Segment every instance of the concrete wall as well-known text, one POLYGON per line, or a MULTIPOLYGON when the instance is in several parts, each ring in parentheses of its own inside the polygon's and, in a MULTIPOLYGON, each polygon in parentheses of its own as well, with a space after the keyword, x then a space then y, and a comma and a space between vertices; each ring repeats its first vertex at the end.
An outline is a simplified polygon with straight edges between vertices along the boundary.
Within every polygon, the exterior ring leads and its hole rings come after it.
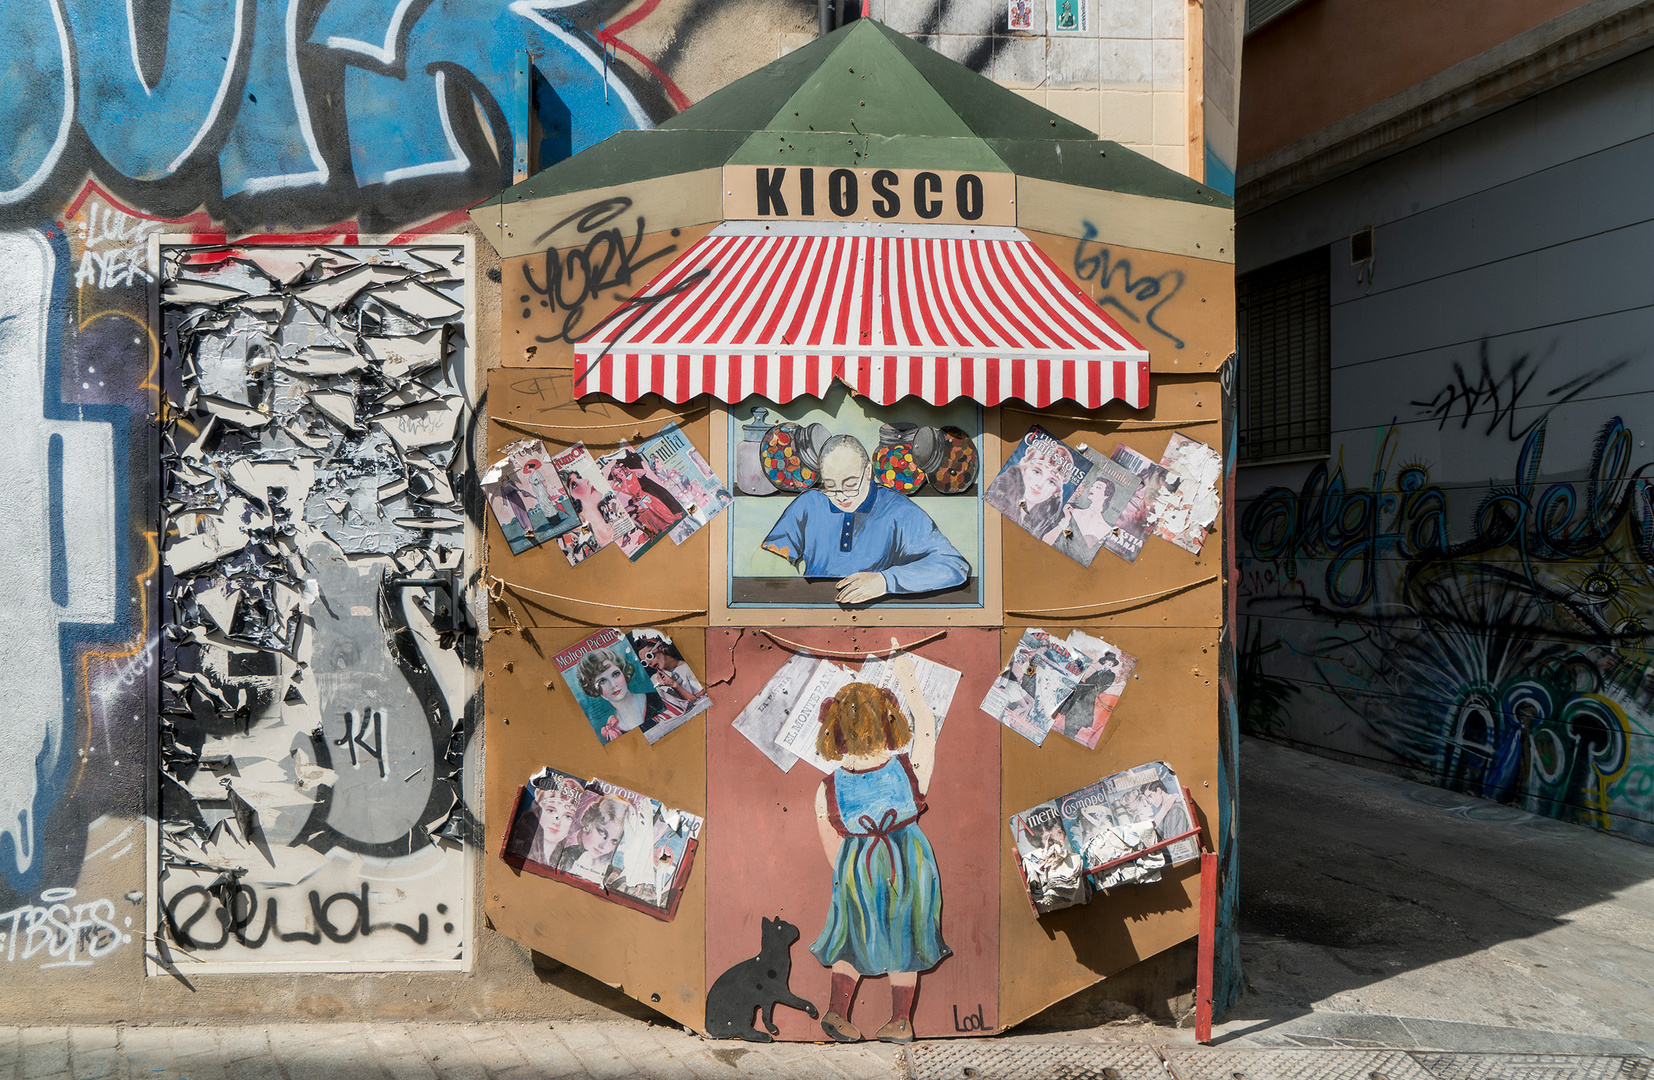
POLYGON ((1650 363, 1654 299, 1644 267, 1650 234, 1645 178, 1654 162, 1654 53, 1643 52, 1363 169, 1239 218, 1239 273, 1318 247, 1332 246, 1332 454, 1328 460, 1240 470, 1240 667, 1243 725, 1254 732, 1358 760, 1391 764, 1459 790, 1521 804, 1528 809, 1654 841, 1654 636, 1649 615, 1654 597, 1650 363), (1377 258, 1366 281, 1349 262, 1348 235, 1374 226, 1377 258))
MULTIPOLYGON (((476 920, 463 951, 468 971, 375 975, 278 970, 250 979, 197 974, 144 927, 158 923, 146 867, 162 772, 157 738, 164 610, 161 434, 179 430, 160 391, 179 392, 155 328, 147 247, 157 233, 211 243, 228 236, 291 244, 411 243, 426 233, 472 233, 463 210, 511 182, 509 111, 516 54, 527 50, 566 114, 566 149, 576 152, 618 130, 650 126, 814 35, 816 5, 798 0, 605 2, 575 8, 468 0, 250 0, 95 6, 85 0, 2 0, 9 63, 0 69, 0 377, 7 392, 0 446, 11 468, 0 496, 0 846, 0 1007, 17 1019, 175 1019, 193 1016, 573 1016, 634 1007, 618 994, 529 954, 476 920), (148 975, 145 955, 167 963, 148 975)), ((1190 145, 1184 0, 1091 8, 1091 30, 1070 41, 1044 31, 1050 5, 1035 3, 1035 29, 1009 35, 1004 2, 892 3, 871 10, 983 71, 1180 169, 1205 167, 1190 145)), ((478 372, 496 365, 500 267, 480 238, 471 272, 469 363, 478 372)), ((481 829, 462 807, 473 905, 481 892, 481 829)), ((209 903, 195 929, 224 926, 209 903)), ((1233 152, 1222 138, 1216 157, 1233 170, 1233 152)), ((333 950, 335 966, 351 967, 350 950, 333 950)), ((464 464, 455 473, 463 489, 476 479, 464 464)), ((469 776, 481 776, 473 739, 469 776)))

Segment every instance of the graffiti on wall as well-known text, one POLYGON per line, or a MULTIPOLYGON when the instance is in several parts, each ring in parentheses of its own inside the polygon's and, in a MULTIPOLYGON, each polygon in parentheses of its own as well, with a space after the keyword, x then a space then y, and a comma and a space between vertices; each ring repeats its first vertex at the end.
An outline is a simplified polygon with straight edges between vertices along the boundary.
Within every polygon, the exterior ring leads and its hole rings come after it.
POLYGON ((645 127, 688 103, 666 72, 619 37, 643 12, 615 21, 617 2, 572 18, 562 0, 331 0, 325 4, 296 0, 184 0, 111 9, 88 0, 0 0, 12 58, 0 96, 0 210, 32 210, 39 219, 55 214, 88 172, 128 201, 176 215, 204 205, 229 222, 321 222, 357 217, 371 229, 388 228, 476 202, 510 183, 513 135, 509 121, 518 53, 528 53, 557 108, 541 112, 566 118, 569 128, 551 140, 573 153, 620 130, 645 127), (614 58, 622 52, 639 65, 640 73, 614 58))
POLYGON ((467 405, 466 248, 434 240, 398 248, 194 246, 164 248, 162 292, 168 398, 178 402, 163 436, 165 535, 161 681, 162 925, 173 947, 230 964, 250 956, 300 963, 342 945, 358 965, 460 957, 466 890, 460 798, 468 707, 464 651, 475 651, 463 618, 467 521, 459 476, 470 467, 458 448, 467 405))
MULTIPOLYGON (((93 716, 86 676, 125 634, 141 604, 142 582, 127 583, 129 471, 128 448, 132 427, 145 417, 146 337, 121 315, 81 303, 81 289, 71 283, 73 233, 56 230, 0 232, 0 380, 13 411, 0 436, 11 477, 0 489, 0 509, 8 525, 0 539, 0 689, 0 896, 19 901, 42 881, 73 881, 85 835, 67 822, 49 853, 45 841, 47 819, 72 795, 89 760, 112 779, 122 758, 119 747, 134 748, 147 680, 138 678, 116 691, 105 686, 104 715, 93 716)), ((128 754, 128 771, 142 763, 128 754)))
MULTIPOLYGON (((1353 478, 1342 464, 1315 466, 1298 488, 1272 487, 1252 500, 1242 517, 1241 596, 1248 622, 1239 660, 1245 725, 1253 732, 1320 744, 1355 718, 1361 744, 1339 743, 1340 748, 1411 765, 1454 789, 1654 840, 1649 808, 1654 789, 1654 608, 1654 461, 1639 459, 1633 434, 1619 417, 1601 425, 1588 463, 1546 459, 1547 415, 1523 424, 1509 464, 1511 484, 1471 489, 1435 484, 1425 464, 1398 464, 1401 436, 1386 428, 1369 473, 1353 478), (1335 717, 1316 733, 1312 714, 1335 717)), ((1506 396, 1483 395, 1490 433, 1510 427, 1509 393, 1527 386, 1519 368, 1515 382, 1498 375, 1487 382, 1506 396)), ((1455 387, 1480 382, 1456 377, 1455 387)))

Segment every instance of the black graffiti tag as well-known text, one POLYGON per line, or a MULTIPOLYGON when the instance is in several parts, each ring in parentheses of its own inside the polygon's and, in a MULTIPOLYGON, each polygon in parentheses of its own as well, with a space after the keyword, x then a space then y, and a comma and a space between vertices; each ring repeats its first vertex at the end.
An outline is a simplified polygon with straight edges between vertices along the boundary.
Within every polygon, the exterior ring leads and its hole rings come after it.
MULTIPOLYGON (((265 897, 263 922, 255 937, 248 932, 259 911, 259 895, 251 885, 227 882, 218 886, 195 885, 184 889, 168 899, 165 908, 166 923, 174 940, 181 948, 211 952, 227 945, 232 939, 246 948, 260 949, 273 934, 280 942, 301 942, 318 946, 324 938, 339 945, 387 928, 401 933, 420 946, 429 938, 429 917, 421 912, 416 928, 402 923, 372 923, 370 916, 369 886, 363 882, 359 893, 339 892, 325 898, 315 889, 307 894, 314 931, 283 932, 279 928, 279 906, 276 897, 265 897), (196 924, 210 916, 217 925, 216 939, 195 937, 196 924), (342 923, 334 921, 334 911, 342 905, 351 910, 342 923)), ((446 905, 437 904, 438 914, 446 913, 446 905)))
POLYGON ((559 221, 536 238, 535 245, 546 245, 543 273, 537 281, 532 266, 524 265, 522 273, 528 292, 520 296, 524 319, 533 315, 534 295, 540 296, 539 304, 563 315, 559 330, 550 336, 536 335, 536 342, 573 342, 585 334, 586 303, 599 297, 604 290, 629 286, 640 270, 678 250, 676 243, 639 257, 639 251, 646 228, 644 217, 636 216, 633 236, 628 240, 622 228, 611 225, 633 205, 630 198, 616 197, 596 202, 559 221), (573 224, 573 237, 559 239, 558 234, 573 224), (571 247, 583 237, 583 247, 571 247), (557 251, 558 243, 572 250, 557 251))

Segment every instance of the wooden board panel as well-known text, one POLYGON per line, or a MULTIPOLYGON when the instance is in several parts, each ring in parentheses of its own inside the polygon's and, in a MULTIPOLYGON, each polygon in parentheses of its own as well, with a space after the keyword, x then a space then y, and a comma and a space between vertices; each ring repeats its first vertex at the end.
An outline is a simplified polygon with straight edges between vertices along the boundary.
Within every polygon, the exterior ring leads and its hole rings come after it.
MULTIPOLYGON (((1094 751, 1054 733, 1039 747, 1008 731, 1002 738, 1000 1020, 1007 1028, 1103 978, 1193 936, 1198 932, 1199 860, 1164 872, 1161 882, 1118 887, 1084 905, 1036 918, 1024 889, 1005 822, 1008 816, 1124 769, 1156 760, 1166 760, 1193 794, 1196 817, 1211 831, 1217 823, 1218 746, 1217 739, 1218 630, 1214 628, 1141 628, 1100 626, 1087 628, 1138 658, 1137 668, 1094 751)), ((1005 629, 1000 646, 1006 661, 1025 627, 1005 629)))
MULTIPOLYGON (((1112 626, 1219 626, 1222 611, 1219 531, 1224 526, 1222 513, 1197 556, 1160 538, 1148 537, 1134 564, 1104 550, 1087 569, 988 509, 987 516, 1000 522, 1006 618, 1054 624, 1090 622, 1112 626)), ((1121 442, 1157 462, 1175 431, 1221 449, 1220 388, 1216 378, 1174 379, 1157 376, 1153 384, 1155 421, 1135 414, 1118 425, 1107 419, 1082 419, 1075 411, 1002 409, 1002 460, 1035 422, 1074 448, 1084 443, 1109 455, 1121 442)))
POLYGON ((1018 226, 1024 230, 1076 237, 1098 235, 1100 239, 1136 248, 1233 263, 1234 213, 1228 208, 1080 186, 1019 175, 1017 186, 1018 226))
MULTIPOLYGON (((574 220, 555 233, 550 242, 563 245, 501 260, 501 363, 512 366, 567 368, 572 364, 572 343, 598 327, 622 302, 639 294, 644 286, 716 224, 655 230, 643 212, 632 207, 617 217, 574 220)), ((616 332, 626 323, 624 315, 611 325, 616 332)))
MULTIPOLYGON (((486 525, 488 572, 509 584, 489 607, 493 626, 574 626, 705 625, 709 529, 703 528, 681 546, 663 538, 632 563, 614 544, 572 567, 554 541, 513 556, 491 512, 486 525)), ((489 375, 489 461, 497 460, 502 447, 523 438, 540 438, 553 454, 580 440, 596 455, 610 451, 620 440, 650 435, 675 420, 704 455, 709 451, 710 427, 705 407, 678 407, 655 399, 626 405, 600 400, 589 404, 571 402, 568 371, 496 367, 489 375)))
MULTIPOLYGON (((699 852, 674 921, 666 923, 558 882, 515 870, 497 856, 519 786, 546 764, 583 778, 602 778, 643 793, 671 807, 706 816, 705 717, 696 717, 652 746, 636 731, 603 745, 557 674, 551 658, 589 633, 584 629, 554 628, 495 633, 484 645, 485 733, 486 758, 483 791, 484 865, 484 912, 494 930, 613 986, 686 1025, 699 1025, 704 1012, 706 862, 699 852)), ((673 639, 697 675, 706 672, 702 633, 682 630, 673 639)))
MULTIPOLYGON (((712 688, 714 707, 708 729, 709 809, 718 827, 702 847, 708 884, 707 985, 732 965, 758 952, 760 918, 780 915, 798 927, 801 937, 792 950, 792 990, 826 1012, 830 974, 808 950, 824 925, 832 887, 832 869, 825 860, 814 817, 814 797, 824 775, 802 761, 784 774, 730 724, 793 652, 755 630, 707 630, 707 653, 715 658, 713 677, 729 680, 712 688)), ((920 978, 914 1024, 920 1038, 961 1035, 955 1017, 980 1016, 986 1031, 998 1028, 999 849, 1004 826, 996 817, 1001 726, 977 708, 997 668, 998 630, 957 628, 913 651, 964 672, 938 740, 936 765, 927 796, 930 809, 918 821, 934 848, 943 889, 942 936, 954 953, 920 978)), ((797 628, 776 631, 791 641, 835 651, 888 648, 892 637, 905 644, 937 634, 936 628, 797 628)), ((864 979, 851 1018, 869 1038, 890 1016, 888 979, 864 979)), ((824 1041, 822 1027, 802 1012, 781 1007, 774 1013, 784 1039, 824 1041)))
POLYGON ((1033 242, 1149 351, 1151 372, 1156 375, 1215 371, 1235 350, 1236 329, 1233 264, 1128 246, 1112 240, 1108 222, 1101 222, 1093 236, 1084 239, 1048 233, 1028 233, 1033 242))

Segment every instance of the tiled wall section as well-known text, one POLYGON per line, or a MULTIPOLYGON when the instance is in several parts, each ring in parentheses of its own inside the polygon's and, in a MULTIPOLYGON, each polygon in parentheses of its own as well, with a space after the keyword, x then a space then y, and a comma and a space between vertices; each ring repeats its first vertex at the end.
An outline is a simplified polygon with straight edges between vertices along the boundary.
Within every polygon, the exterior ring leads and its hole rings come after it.
POLYGON ((1055 31, 1055 0, 1034 0, 1033 25, 1029 31, 1008 31, 1008 0, 871 0, 871 15, 1061 115, 1179 171, 1187 171, 1186 26, 1188 0, 1078 0, 1089 7, 1084 31, 1055 31))

